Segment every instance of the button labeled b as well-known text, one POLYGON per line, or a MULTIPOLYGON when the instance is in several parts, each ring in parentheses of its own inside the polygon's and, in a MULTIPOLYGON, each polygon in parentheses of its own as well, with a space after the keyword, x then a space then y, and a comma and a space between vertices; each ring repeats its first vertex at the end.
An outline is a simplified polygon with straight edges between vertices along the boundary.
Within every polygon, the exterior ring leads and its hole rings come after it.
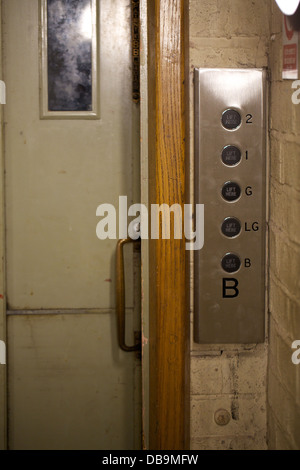
POLYGON ((228 273, 232 273, 236 272, 240 269, 241 263, 241 261, 238 255, 231 253, 227 253, 223 258, 221 262, 221 265, 224 271, 228 273))

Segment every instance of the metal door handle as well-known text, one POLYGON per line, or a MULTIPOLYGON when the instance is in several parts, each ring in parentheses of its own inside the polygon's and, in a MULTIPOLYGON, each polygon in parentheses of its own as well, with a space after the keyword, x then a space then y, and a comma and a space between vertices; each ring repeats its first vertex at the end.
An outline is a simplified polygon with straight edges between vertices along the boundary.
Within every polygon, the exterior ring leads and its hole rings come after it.
POLYGON ((116 265, 116 307, 118 327, 118 339, 120 348, 124 351, 129 352, 140 350, 141 344, 139 343, 133 346, 127 346, 125 342, 125 286, 124 265, 123 250, 123 246, 128 243, 135 243, 140 244, 140 239, 136 240, 133 240, 130 238, 119 240, 117 244, 116 265))

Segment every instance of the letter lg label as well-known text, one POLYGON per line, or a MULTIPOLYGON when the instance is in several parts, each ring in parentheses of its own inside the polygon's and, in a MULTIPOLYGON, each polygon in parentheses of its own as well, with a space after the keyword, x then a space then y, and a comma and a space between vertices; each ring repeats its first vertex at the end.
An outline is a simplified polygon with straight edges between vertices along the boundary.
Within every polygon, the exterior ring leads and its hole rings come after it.
POLYGON ((253 232, 255 232, 259 230, 259 223, 257 222, 253 222, 252 224, 247 222, 245 222, 245 232, 255 231, 253 232))

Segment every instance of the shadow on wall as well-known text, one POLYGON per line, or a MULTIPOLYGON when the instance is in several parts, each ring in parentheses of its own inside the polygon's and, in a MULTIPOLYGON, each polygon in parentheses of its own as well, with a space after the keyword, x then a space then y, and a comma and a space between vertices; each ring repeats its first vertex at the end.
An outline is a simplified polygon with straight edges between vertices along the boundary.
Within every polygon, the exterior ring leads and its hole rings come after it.
POLYGON ((300 31, 300 4, 299 0, 276 0, 276 2, 278 6, 284 15, 288 16, 291 27, 296 31, 300 31))
POLYGON ((300 5, 293 16, 292 14, 289 18, 290 22, 290 23, 294 31, 300 31, 300 5))

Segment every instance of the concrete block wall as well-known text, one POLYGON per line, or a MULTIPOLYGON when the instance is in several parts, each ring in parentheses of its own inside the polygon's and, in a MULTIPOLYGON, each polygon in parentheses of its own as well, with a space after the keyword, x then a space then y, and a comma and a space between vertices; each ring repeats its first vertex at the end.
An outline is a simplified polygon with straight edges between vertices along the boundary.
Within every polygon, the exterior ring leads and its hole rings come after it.
MULTIPOLYGON (((267 427, 266 410, 267 361, 267 343, 245 347, 238 345, 199 346, 192 341, 191 362, 191 449, 267 449, 266 436, 267 427), (215 414, 220 408, 224 410, 224 422, 229 420, 228 424, 218 425, 215 420, 215 414)), ((189 27, 190 39, 189 56, 190 76, 190 126, 191 170, 190 174, 191 198, 193 194, 193 141, 194 137, 193 126, 193 67, 268 67, 270 35, 270 0, 190 0, 190 23, 189 27)), ((193 275, 193 265, 191 261, 191 279, 193 275)))
POLYGON ((268 368, 268 398, 267 403, 268 425, 268 441, 270 449, 300 449, 300 365, 293 364, 291 357, 294 350, 291 347, 293 340, 300 340, 300 105, 292 104, 292 80, 282 80, 282 15, 273 1, 271 7, 272 12, 270 58, 271 81, 270 94, 270 257, 269 276, 270 280, 269 301, 270 336, 268 368))

